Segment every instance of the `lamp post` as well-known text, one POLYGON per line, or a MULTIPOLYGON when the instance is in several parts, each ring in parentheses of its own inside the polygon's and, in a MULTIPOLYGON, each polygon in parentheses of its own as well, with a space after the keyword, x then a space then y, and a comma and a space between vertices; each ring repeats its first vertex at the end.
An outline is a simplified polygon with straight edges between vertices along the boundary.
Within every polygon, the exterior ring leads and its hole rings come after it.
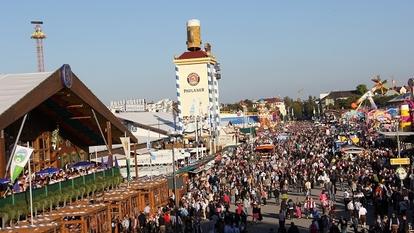
POLYGON ((178 209, 178 203, 179 205, 177 193, 176 174, 176 168, 175 163, 176 165, 174 146, 177 139, 178 138, 182 135, 175 131, 170 133, 169 134, 170 142, 172 142, 172 158, 173 176, 173 191, 175 198, 175 205, 178 209))
MULTIPOLYGON (((399 130, 400 120, 400 116, 397 116, 395 117, 397 125, 396 131, 397 143, 397 157, 400 158, 401 158, 401 150, 400 145, 399 130)), ((399 168, 397 168, 396 172, 399 179, 400 179, 401 185, 401 190, 402 190, 404 186, 403 182, 404 180, 407 176, 407 174, 404 168, 400 165, 399 168)))
POLYGON ((400 142, 399 133, 400 117, 398 116, 395 117, 396 121, 396 132, 397 144, 397 148, 398 158, 400 158, 400 142))

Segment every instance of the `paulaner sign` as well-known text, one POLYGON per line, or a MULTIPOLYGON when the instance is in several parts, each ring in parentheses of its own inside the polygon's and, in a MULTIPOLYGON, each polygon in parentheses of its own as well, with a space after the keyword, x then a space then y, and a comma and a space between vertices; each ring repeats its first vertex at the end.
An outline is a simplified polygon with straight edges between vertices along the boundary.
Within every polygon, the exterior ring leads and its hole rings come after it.
POLYGON ((193 89, 185 89, 183 90, 185 94, 186 93, 191 93, 200 92, 204 92, 204 88, 195 88, 193 89))

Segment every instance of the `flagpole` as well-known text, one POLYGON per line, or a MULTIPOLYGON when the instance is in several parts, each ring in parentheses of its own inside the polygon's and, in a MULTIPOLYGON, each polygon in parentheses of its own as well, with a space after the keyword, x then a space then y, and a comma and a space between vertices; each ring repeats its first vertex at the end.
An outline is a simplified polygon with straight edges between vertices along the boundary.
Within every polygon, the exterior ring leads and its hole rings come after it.
POLYGON ((138 179, 138 172, 137 157, 137 152, 136 147, 137 143, 134 143, 134 156, 135 172, 135 179, 138 179))
MULTIPOLYGON (((34 225, 33 220, 33 201, 32 190, 32 186, 31 179, 32 181, 31 168, 31 158, 30 160, 31 153, 29 156, 28 163, 29 179, 29 191, 30 201, 30 205, 31 225, 34 225)), ((28 141, 27 144, 28 149, 30 145, 28 141)))
POLYGON ((17 146, 18 142, 20 138, 21 133, 23 128, 28 114, 26 113, 24 116, 18 132, 14 145, 12 151, 11 155, 7 164, 7 166, 6 168, 4 177, 8 176, 7 175, 8 169, 10 168, 11 162, 17 146))
POLYGON ((150 155, 150 179, 152 180, 153 173, 152 166, 152 156, 150 152, 150 132, 148 128, 147 131, 147 150, 150 155))
MULTIPOLYGON (((95 112, 93 108, 91 108, 91 110, 93 114, 95 120, 97 124, 99 130, 101 134, 103 140, 109 153, 107 163, 111 169, 113 166, 113 164, 110 164, 109 163, 109 157, 113 158, 112 155, 112 151, 109 147, 105 137, 103 133, 102 129, 100 125, 95 112)), ((113 163, 113 159, 111 159, 111 162, 113 163)))
MULTIPOLYGON (((131 175, 130 174, 130 148, 129 139, 128 137, 128 142, 127 147, 125 152, 126 156, 127 170, 127 183, 128 187, 129 187, 131 175)), ((124 131, 124 136, 126 139, 126 131, 124 131)))
POLYGON ((98 163, 97 158, 97 146, 95 146, 95 165, 99 164, 98 163))

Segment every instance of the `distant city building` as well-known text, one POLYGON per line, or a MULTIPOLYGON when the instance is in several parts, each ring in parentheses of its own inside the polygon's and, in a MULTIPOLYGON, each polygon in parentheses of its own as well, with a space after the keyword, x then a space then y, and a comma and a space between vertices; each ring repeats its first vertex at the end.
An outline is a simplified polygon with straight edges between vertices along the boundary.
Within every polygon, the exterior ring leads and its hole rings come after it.
POLYGON ((323 108, 327 108, 330 105, 335 105, 335 103, 339 100, 345 100, 351 97, 357 97, 359 96, 357 92, 354 90, 349 90, 345 91, 332 91, 328 93, 330 94, 320 94, 320 96, 325 96, 319 100, 321 100, 321 104, 323 108))
POLYGON ((257 101, 253 101, 252 107, 254 108, 252 109, 257 109, 261 101, 269 105, 270 109, 274 109, 277 108, 283 117, 287 115, 286 107, 284 102, 282 99, 275 97, 272 98, 267 98, 261 99, 257 101))
POLYGON ((110 103, 109 109, 113 112, 172 112, 173 105, 173 101, 169 99, 163 99, 159 101, 155 102, 149 103, 144 99, 124 99, 126 100, 112 101, 110 103))
POLYGON ((171 113, 173 109, 173 105, 174 103, 172 100, 168 99, 163 99, 159 101, 152 103, 147 103, 146 107, 146 111, 151 112, 166 112, 171 113))
POLYGON ((110 104, 109 109, 114 112, 116 111, 119 112, 139 112, 146 111, 146 100, 144 99, 126 99, 122 100, 116 101, 111 101, 110 104))

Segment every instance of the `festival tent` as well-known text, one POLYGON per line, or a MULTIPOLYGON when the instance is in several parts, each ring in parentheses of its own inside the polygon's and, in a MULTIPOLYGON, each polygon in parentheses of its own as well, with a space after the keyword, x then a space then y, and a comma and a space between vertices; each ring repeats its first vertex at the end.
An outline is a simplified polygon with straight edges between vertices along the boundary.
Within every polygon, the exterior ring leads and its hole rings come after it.
MULTIPOLYGON (((164 165, 171 164, 172 162, 172 150, 160 150, 151 152, 153 157, 151 154, 144 154, 137 156, 137 164, 140 165, 164 165)), ((185 159, 190 157, 190 153, 189 152, 184 150, 174 149, 174 156, 176 161, 185 159)))
MULTIPOLYGON (((58 128, 60 137, 67 139, 74 145, 87 152, 89 146, 102 145, 106 144, 104 136, 108 143, 121 143, 119 138, 127 134, 131 139, 132 143, 137 143, 137 139, 90 90, 71 70, 69 65, 65 65, 52 72, 46 72, 19 74, 0 74, 0 131, 5 132, 0 137, 0 176, 4 174, 9 154, 5 153, 5 148, 9 148, 15 141, 13 137, 18 134, 19 129, 25 119, 24 125, 19 141, 26 142, 32 142, 45 132, 51 132, 58 128)), ((39 156, 40 150, 35 150, 33 157, 39 156)))
MULTIPOLYGON (((91 162, 98 163, 102 163, 106 164, 108 160, 108 156, 101 156, 103 157, 94 158, 90 160, 91 162)), ((126 156, 125 155, 117 154, 113 154, 114 161, 116 159, 117 159, 119 163, 121 160, 125 160, 126 156)), ((119 165, 122 166, 122 164, 119 165)))

